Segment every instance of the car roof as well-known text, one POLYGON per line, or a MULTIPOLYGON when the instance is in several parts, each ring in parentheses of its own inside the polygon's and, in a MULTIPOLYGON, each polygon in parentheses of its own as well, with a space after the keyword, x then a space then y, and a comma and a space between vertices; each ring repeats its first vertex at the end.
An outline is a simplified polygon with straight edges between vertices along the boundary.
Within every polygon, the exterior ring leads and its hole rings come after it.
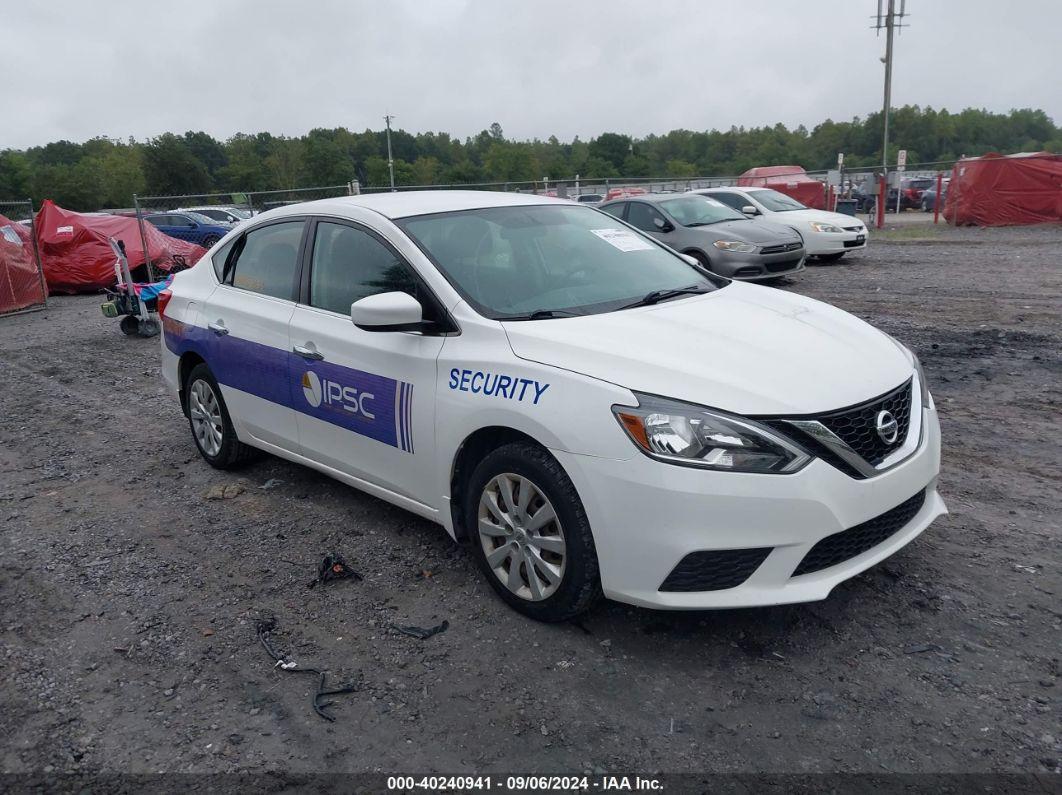
POLYGON ((655 204, 664 201, 680 198, 689 194, 676 193, 655 193, 637 194, 629 196, 620 196, 603 204, 613 204, 625 201, 644 201, 655 204))
POLYGON ((426 190, 357 195, 323 199, 289 205, 269 211, 269 216, 274 218, 283 216, 322 212, 344 215, 352 208, 361 207, 375 211, 388 218, 395 219, 435 213, 509 206, 555 205, 570 206, 576 205, 570 200, 535 195, 504 192, 461 190, 426 190))

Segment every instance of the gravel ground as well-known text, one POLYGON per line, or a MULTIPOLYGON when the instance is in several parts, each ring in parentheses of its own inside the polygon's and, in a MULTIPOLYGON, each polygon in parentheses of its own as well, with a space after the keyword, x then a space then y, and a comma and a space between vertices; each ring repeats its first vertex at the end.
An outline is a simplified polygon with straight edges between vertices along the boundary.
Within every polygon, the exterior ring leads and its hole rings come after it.
POLYGON ((672 614, 606 603, 579 625, 543 626, 517 616, 490 593, 469 556, 436 526, 307 470, 270 457, 235 474, 217 473, 200 461, 180 410, 160 384, 157 342, 125 338, 99 314, 97 297, 56 298, 44 312, 0 319, 0 769, 7 772, 569 772, 1058 772, 1060 663, 1060 329, 1062 227, 1003 230, 936 229, 924 239, 875 240, 870 250, 833 266, 813 267, 784 286, 851 310, 910 344, 923 359, 941 416, 945 448, 941 488, 952 512, 895 557, 838 588, 824 603, 770 609, 672 614), (278 671, 256 638, 255 620, 270 613, 278 620, 272 643, 301 663, 329 669, 329 683, 357 683, 356 692, 335 697, 333 724, 316 717, 309 702, 317 680, 278 671), (307 589, 321 554, 332 549, 344 555, 365 578, 307 589), (450 629, 425 641, 398 634, 391 624, 435 625, 445 619, 450 629))

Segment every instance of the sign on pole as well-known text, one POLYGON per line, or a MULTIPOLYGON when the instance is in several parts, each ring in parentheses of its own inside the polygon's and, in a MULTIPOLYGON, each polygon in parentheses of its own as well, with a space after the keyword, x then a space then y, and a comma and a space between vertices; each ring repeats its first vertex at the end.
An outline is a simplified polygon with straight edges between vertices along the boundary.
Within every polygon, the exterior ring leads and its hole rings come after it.
POLYGON ((898 171, 903 171, 905 170, 907 155, 907 150, 902 149, 898 151, 897 168, 898 171))
POLYGON ((843 152, 839 152, 837 156, 837 169, 843 169, 844 154, 843 152))

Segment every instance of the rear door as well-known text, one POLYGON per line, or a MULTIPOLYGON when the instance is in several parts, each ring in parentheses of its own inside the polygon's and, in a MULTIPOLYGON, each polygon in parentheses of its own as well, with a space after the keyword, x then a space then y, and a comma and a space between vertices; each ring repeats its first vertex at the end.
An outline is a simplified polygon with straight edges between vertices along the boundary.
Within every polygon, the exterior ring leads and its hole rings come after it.
POLYGON ((224 262, 221 283, 203 306, 201 317, 208 330, 209 354, 207 362, 220 385, 226 404, 242 438, 250 437, 298 453, 298 431, 292 406, 293 391, 289 375, 289 327, 299 286, 299 263, 307 221, 303 218, 286 218, 248 230, 231 248, 224 262))
POLYGON ((350 304, 369 295, 394 291, 407 292, 421 301, 426 319, 445 319, 445 313, 412 268, 378 232, 352 221, 321 218, 311 223, 311 242, 306 254, 301 301, 291 317, 292 372, 300 442, 305 456, 346 474, 417 501, 430 504, 434 472, 436 368, 444 337, 411 332, 371 332, 357 328, 350 319, 350 304))

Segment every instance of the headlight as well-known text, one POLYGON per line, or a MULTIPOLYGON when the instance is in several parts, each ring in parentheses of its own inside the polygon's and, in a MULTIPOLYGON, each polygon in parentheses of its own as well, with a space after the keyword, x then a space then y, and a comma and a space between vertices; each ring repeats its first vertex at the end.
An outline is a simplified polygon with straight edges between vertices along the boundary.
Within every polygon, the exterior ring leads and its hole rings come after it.
POLYGON ((633 442, 648 456, 663 461, 721 471, 772 474, 785 474, 797 471, 810 461, 811 457, 793 443, 764 426, 750 420, 663 398, 635 393, 639 403, 637 407, 619 405, 612 407, 616 417, 633 442))
POLYGON ((714 242, 714 247, 724 250, 742 253, 754 253, 758 248, 754 245, 740 241, 730 241, 720 240, 714 242))
POLYGON ((835 225, 827 223, 817 222, 811 222, 810 225, 812 229, 819 232, 832 233, 844 233, 843 229, 835 225))

